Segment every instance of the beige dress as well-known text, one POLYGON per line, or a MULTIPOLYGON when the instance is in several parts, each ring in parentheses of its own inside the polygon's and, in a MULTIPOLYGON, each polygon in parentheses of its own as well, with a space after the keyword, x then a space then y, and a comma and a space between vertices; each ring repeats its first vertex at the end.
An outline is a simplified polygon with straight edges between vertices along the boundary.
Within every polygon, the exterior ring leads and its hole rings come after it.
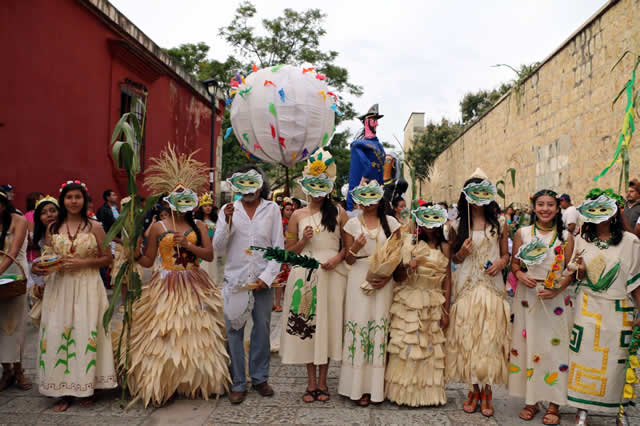
MULTIPOLYGON (((386 347, 390 324, 389 311, 393 296, 393 280, 380 290, 376 290, 372 295, 365 295, 359 286, 365 281, 370 264, 369 258, 357 259, 351 267, 348 277, 346 296, 343 353, 338 392, 356 401, 366 394, 370 394, 372 402, 380 402, 385 399, 384 384, 386 360, 386 347)), ((358 256, 371 256, 387 239, 380 225, 376 231, 365 230, 358 216, 349 220, 343 229, 356 240, 363 232, 367 237, 367 244, 358 252, 358 256)), ((401 226, 393 217, 387 216, 390 232, 394 232, 401 226)))
MULTIPOLYGON (((24 350, 27 313, 27 295, 23 294, 6 300, 0 301, 0 362, 5 363, 12 363, 21 362, 24 350)), ((26 238, 15 259, 21 264, 24 269, 25 273, 29 273, 26 258, 27 239, 26 238)), ((20 268, 13 262, 4 274, 22 274, 20 268)), ((7 233, 5 240, 5 244, 4 251, 9 251, 13 237, 13 233, 7 233)), ((0 255, 1 260, 4 256, 0 255)))
MULTIPOLYGON (((472 231, 473 249, 472 254, 461 264, 456 265, 455 281, 457 289, 455 302, 452 306, 450 314, 450 323, 447 334, 446 372, 450 381, 472 384, 506 384, 508 379, 508 365, 511 331, 509 304, 506 299, 505 285, 501 273, 493 277, 486 275, 484 266, 487 261, 495 262, 500 256, 499 239, 500 232, 496 229, 492 235, 489 225, 486 231, 472 231)), ((505 220, 500 217, 500 228, 504 228, 505 220)), ((456 231, 458 222, 453 226, 456 231)))
POLYGON ((446 404, 445 384, 445 336, 440 324, 445 298, 443 294, 442 285, 446 277, 449 260, 439 249, 433 249, 423 241, 413 244, 411 234, 405 237, 403 249, 403 262, 406 266, 413 258, 418 262, 417 271, 409 275, 408 280, 395 286, 392 305, 390 309, 391 317, 390 340, 388 347, 389 359, 385 376, 386 395, 389 400, 397 403, 411 406, 442 405, 446 404))
MULTIPOLYGON (((562 406, 567 403, 567 390, 569 343, 569 333, 573 318, 569 287, 552 299, 543 300, 537 297, 537 291, 544 288, 544 282, 556 258, 556 250, 562 250, 564 243, 552 233, 541 234, 537 234, 548 246, 547 252, 541 264, 528 266, 527 275, 537 280, 539 284, 537 288, 530 288, 520 282, 517 287, 512 307, 513 311, 512 341, 510 355, 508 388, 511 395, 525 399, 525 403, 531 405, 541 401, 548 401, 562 406)), ((531 241, 533 226, 518 229, 524 245, 531 241)), ((556 272, 556 283, 560 281, 565 265, 564 260, 560 265, 560 269, 556 272)), ((568 237, 568 232, 564 231, 564 242, 568 237)))
MULTIPOLYGON (((85 397, 93 395, 95 389, 106 389, 118 387, 115 373, 111 341, 103 326, 103 316, 108 306, 108 302, 104 285, 97 267, 88 267, 72 272, 57 271, 47 282, 42 302, 42 313, 39 334, 38 356, 39 392, 47 396, 58 397, 67 395, 85 397)), ((52 239, 52 248, 58 256, 87 258, 96 256, 98 248, 95 236, 91 233, 79 233, 73 245, 65 234, 53 234, 52 239)))
POLYGON ((625 382, 625 362, 628 356, 634 318, 637 311, 631 294, 640 284, 640 241, 632 234, 625 231, 622 241, 617 245, 601 250, 595 244, 586 242, 581 236, 576 237, 574 255, 581 252, 586 266, 586 277, 582 282, 578 282, 579 289, 575 302, 573 325, 569 345, 568 398, 569 406, 594 411, 616 413, 622 400, 622 393, 625 382))
MULTIPOLYGON (((201 260, 200 268, 207 272, 211 281, 215 284, 219 281, 218 275, 217 260, 215 253, 214 254, 214 259, 210 262, 201 260)), ((207 226, 208 236, 212 241, 215 233, 215 223, 207 219, 202 222, 207 226)))
MULTIPOLYGON (((329 359, 340 361, 342 357, 343 315, 346 284, 346 270, 341 263, 334 270, 326 271, 320 267, 312 273, 308 282, 308 269, 294 268, 290 272, 285 291, 282 320, 282 329, 280 347, 280 355, 284 364, 294 364, 313 363, 317 365, 327 364, 329 359)), ((316 232, 300 254, 315 258, 322 264, 338 254, 340 249, 340 227, 338 223, 333 233, 322 226, 320 233, 316 232)), ((298 238, 302 240, 303 232, 306 226, 311 226, 316 229, 321 220, 321 212, 301 219, 298 228, 298 238)))

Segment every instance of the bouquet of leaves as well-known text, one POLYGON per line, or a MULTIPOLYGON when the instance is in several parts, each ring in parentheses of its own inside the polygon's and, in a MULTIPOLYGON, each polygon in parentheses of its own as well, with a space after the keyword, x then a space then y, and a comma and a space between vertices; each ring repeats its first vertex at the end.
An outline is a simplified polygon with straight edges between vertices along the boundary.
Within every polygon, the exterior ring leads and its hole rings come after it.
POLYGON ((368 295, 372 294, 375 290, 371 285, 369 281, 375 279, 386 278, 391 277, 402 260, 402 251, 403 243, 400 231, 396 232, 389 237, 385 242, 382 247, 378 248, 374 254, 370 258, 370 266, 366 276, 366 280, 360 286, 362 291, 368 295))
POLYGON ((124 399, 129 365, 129 338, 131 329, 133 304, 140 297, 142 288, 142 280, 135 268, 135 253, 138 240, 144 233, 144 220, 147 214, 156 204, 160 198, 162 194, 149 197, 143 203, 139 193, 136 178, 141 169, 140 164, 140 154, 137 148, 142 140, 146 113, 146 94, 143 101, 139 98, 135 99, 131 109, 135 111, 139 105, 142 112, 142 119, 138 119, 137 115, 133 112, 123 114, 113 130, 112 145, 113 158, 117 167, 123 168, 127 174, 127 189, 129 201, 123 203, 119 218, 114 223, 107 234, 102 249, 106 249, 110 242, 120 236, 127 258, 118 271, 113 271, 115 278, 113 291, 109 305, 103 317, 103 325, 107 334, 117 301, 121 295, 123 283, 127 282, 123 302, 124 312, 122 322, 122 330, 119 337, 116 355, 116 365, 121 365, 122 344, 125 344, 125 358, 124 367, 120 372, 122 383, 122 403, 124 399))

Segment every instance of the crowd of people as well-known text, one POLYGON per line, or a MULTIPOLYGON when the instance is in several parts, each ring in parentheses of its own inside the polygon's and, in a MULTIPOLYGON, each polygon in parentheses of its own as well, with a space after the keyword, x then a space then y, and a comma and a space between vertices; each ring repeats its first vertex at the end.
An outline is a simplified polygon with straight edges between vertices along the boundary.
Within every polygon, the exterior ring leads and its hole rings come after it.
POLYGON ((364 407, 387 400, 407 406, 435 406, 447 404, 446 382, 464 382, 471 388, 461 409, 493 416, 492 385, 507 385, 510 394, 526 400, 519 417, 530 421, 544 408, 543 424, 560 424, 560 406, 577 407, 576 423, 585 424, 588 410, 615 413, 629 398, 627 365, 639 366, 636 356, 628 352, 640 297, 640 180, 631 180, 625 199, 611 190, 591 189, 580 206, 573 206, 570 195, 543 188, 531 196, 529 205, 500 209, 487 176, 479 169, 466 181, 454 205, 419 201, 411 207, 400 195, 386 201, 383 188, 377 181, 364 179, 351 192, 356 207, 351 212, 334 199, 335 165, 328 151, 310 158, 298 183, 308 202, 285 197, 273 203, 266 175, 256 166, 243 167, 228 179, 237 198, 217 211, 211 194, 195 195, 207 173, 192 173, 200 166, 186 158, 182 172, 158 174, 150 189, 167 194, 149 216, 134 258, 140 267, 154 270, 133 307, 129 364, 116 365, 115 351, 123 350, 101 324, 109 304, 106 291, 118 270, 119 238, 105 247, 105 235, 119 218, 118 195, 112 190, 103 191, 104 204, 94 215, 85 183, 70 180, 62 185, 58 197, 30 193, 24 214, 13 205, 13 186, 0 186, 0 276, 25 272, 29 279, 28 294, 0 299, 0 391, 12 385, 24 390, 32 387, 22 364, 28 319, 38 323, 38 389, 43 395, 60 398, 53 409, 64 412, 76 399, 83 405, 92 403, 94 390, 115 388, 124 374, 133 399, 162 406, 176 394, 205 398, 227 393, 232 404, 242 404, 250 386, 264 398, 275 394, 269 383, 271 311, 281 311, 282 330, 279 352, 283 364, 305 364, 309 383, 301 398, 304 403, 325 402, 332 398, 327 379, 330 359, 341 363, 337 393, 364 407), (268 248, 287 249, 285 260, 262 254, 268 248), (216 256, 224 258, 223 281, 218 283, 216 256), (313 259, 317 264, 298 265, 288 258, 313 259), (249 317, 253 320, 247 348, 244 330, 249 317), (43 266, 45 258, 57 267, 43 266))

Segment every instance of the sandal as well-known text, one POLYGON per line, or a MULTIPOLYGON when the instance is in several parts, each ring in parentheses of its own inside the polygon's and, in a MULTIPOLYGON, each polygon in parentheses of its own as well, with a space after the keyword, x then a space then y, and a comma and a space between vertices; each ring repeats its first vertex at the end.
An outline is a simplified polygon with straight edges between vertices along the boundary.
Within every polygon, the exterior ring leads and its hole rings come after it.
POLYGON ((477 410, 478 402, 480 397, 480 393, 479 392, 475 392, 469 391, 468 396, 468 400, 465 401, 463 405, 463 409, 465 412, 470 414, 475 412, 477 410))
POLYGON ((576 425, 581 426, 586 426, 587 424, 587 411, 582 409, 579 409, 576 414, 575 423, 576 425))
POLYGON ((491 392, 487 393, 488 392, 485 391, 481 392, 481 412, 483 416, 487 417, 491 417, 494 413, 494 409, 491 400, 492 402, 492 394, 491 392))
POLYGON ((323 389, 320 388, 316 389, 316 400, 322 402, 326 402, 330 400, 330 396, 328 388, 327 389, 323 389), (326 397, 326 399, 322 399, 319 397, 326 397))
POLYGON ((525 406, 521 411, 519 415, 520 418, 526 421, 529 421, 533 419, 539 411, 538 403, 533 405, 525 405, 525 406))
POLYGON ((361 407, 367 407, 371 402, 370 398, 370 394, 364 394, 357 402, 357 404, 361 407))
POLYGON ((16 366, 14 368, 14 373, 15 383, 16 387, 17 387, 22 390, 28 390, 32 389, 32 383, 28 380, 24 374, 24 369, 20 367, 16 366))
MULTIPOLYGON (((91 397, 81 398, 79 400, 79 405, 83 407, 90 407, 94 405, 95 401, 94 396, 89 396, 91 397)), ((169 402, 168 400, 167 403, 169 402)))
POLYGON ((308 403, 312 403, 316 401, 317 399, 317 390, 311 390, 307 389, 302 398, 303 402, 308 403), (311 397, 311 399, 305 399, 305 397, 311 397))
POLYGON ((546 411, 542 422, 546 425, 558 425, 560 422, 559 407, 554 405, 550 404, 546 411))
POLYGON ((275 312, 282 312, 282 306, 276 306, 275 308, 275 312))
POLYGON ((53 410, 55 412, 63 412, 65 411, 71 406, 73 399, 72 397, 63 397, 54 405, 53 410))
POLYGON ((0 391, 4 390, 13 384, 15 377, 13 373, 12 369, 10 365, 3 365, 3 373, 1 377, 0 378, 0 391))

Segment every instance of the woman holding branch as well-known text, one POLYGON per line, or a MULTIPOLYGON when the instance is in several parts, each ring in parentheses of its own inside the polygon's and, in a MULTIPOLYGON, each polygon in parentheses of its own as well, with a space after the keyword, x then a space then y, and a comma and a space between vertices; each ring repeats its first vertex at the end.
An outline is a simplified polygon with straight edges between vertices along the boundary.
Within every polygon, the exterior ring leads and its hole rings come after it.
POLYGON ((458 203, 459 219, 452 227, 453 261, 456 265, 456 298, 450 313, 450 325, 447 338, 447 375, 452 380, 468 383, 472 388, 462 409, 469 414, 475 412, 480 404, 482 414, 488 417, 493 415, 491 384, 507 384, 508 372, 508 357, 510 345, 510 310, 501 273, 509 262, 507 231, 504 218, 498 218, 489 204, 495 199, 496 189, 481 169, 477 169, 466 182, 458 203))

